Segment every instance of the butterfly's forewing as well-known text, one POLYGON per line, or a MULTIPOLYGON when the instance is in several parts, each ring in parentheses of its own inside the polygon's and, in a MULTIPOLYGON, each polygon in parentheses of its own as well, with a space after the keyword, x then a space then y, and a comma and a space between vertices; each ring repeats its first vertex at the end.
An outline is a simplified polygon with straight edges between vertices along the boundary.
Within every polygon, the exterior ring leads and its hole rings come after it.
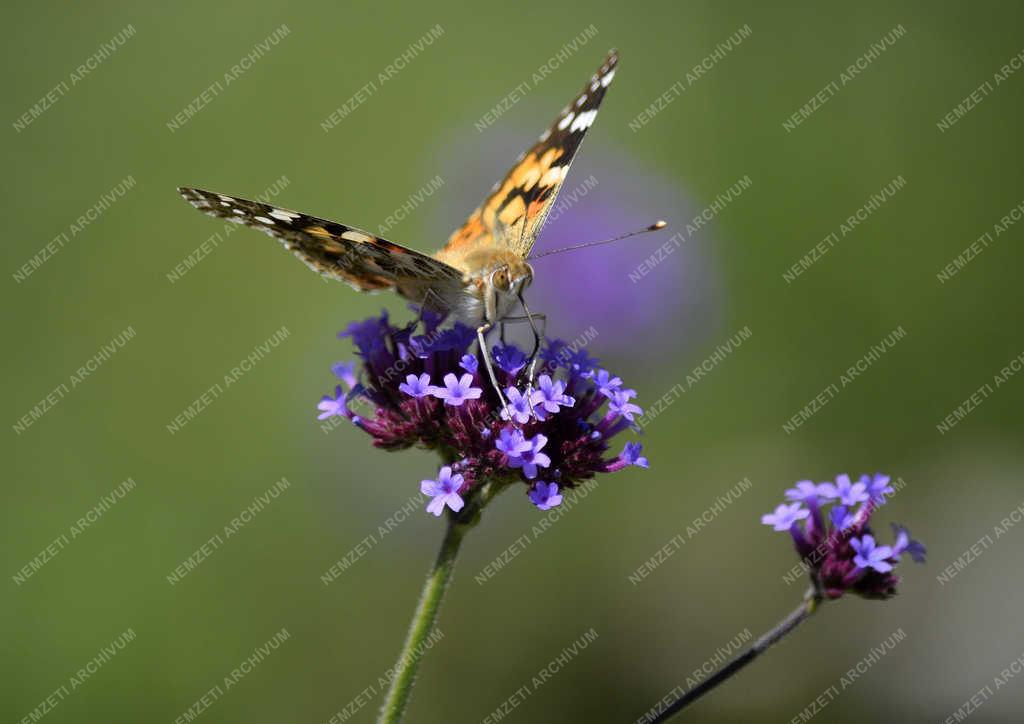
POLYGON ((314 271, 347 282, 356 289, 367 291, 392 288, 413 301, 420 303, 426 288, 462 288, 461 272, 438 260, 353 227, 262 203, 193 188, 178 188, 181 195, 196 208, 208 214, 258 229, 278 239, 314 271))
POLYGON ((511 250, 523 258, 527 257, 554 202, 572 161, 587 131, 593 123, 602 100, 613 77, 618 60, 617 52, 613 50, 583 89, 561 113, 533 146, 526 152, 486 199, 451 236, 437 257, 457 266, 460 259, 485 245, 511 250))

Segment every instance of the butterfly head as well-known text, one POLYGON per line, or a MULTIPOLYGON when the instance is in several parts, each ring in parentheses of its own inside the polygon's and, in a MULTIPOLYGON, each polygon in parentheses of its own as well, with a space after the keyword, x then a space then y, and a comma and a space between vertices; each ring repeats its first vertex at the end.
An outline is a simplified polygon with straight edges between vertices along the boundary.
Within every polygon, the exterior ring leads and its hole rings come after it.
POLYGON ((534 271, 531 265, 522 258, 513 254, 502 254, 486 266, 479 278, 484 305, 484 316, 487 321, 496 322, 504 318, 514 307, 526 288, 532 283, 534 271))
POLYGON ((518 295, 532 283, 534 272, 532 266, 520 257, 501 261, 494 265, 490 271, 487 280, 487 285, 497 293, 503 294, 518 295))

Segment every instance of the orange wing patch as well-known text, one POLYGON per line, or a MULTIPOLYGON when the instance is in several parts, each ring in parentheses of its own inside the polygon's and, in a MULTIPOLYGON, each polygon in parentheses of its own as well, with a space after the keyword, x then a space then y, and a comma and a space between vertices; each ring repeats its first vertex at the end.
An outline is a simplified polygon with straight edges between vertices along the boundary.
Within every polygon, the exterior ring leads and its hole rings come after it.
POLYGON ((572 161, 587 131, 593 123, 599 107, 615 73, 618 57, 614 49, 584 88, 560 114, 532 148, 522 155, 515 165, 478 208, 471 213, 466 222, 452 233, 446 245, 436 256, 454 266, 464 267, 463 259, 486 246, 509 249, 524 259, 528 256, 565 179, 572 161))

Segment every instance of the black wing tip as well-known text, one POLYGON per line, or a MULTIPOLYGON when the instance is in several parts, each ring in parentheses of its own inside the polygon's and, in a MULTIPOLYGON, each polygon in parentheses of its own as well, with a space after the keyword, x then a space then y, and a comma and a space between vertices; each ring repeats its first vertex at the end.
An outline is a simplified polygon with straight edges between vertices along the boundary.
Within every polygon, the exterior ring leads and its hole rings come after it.
POLYGON ((182 198, 184 200, 195 208, 204 211, 209 211, 213 208, 206 192, 196 188, 188 187, 177 187, 177 191, 182 198))

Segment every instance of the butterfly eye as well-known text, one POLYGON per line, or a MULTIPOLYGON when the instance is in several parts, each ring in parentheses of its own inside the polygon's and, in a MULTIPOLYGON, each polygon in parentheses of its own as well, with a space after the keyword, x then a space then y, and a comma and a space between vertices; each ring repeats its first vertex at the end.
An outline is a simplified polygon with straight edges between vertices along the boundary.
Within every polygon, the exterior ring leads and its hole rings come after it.
POLYGON ((492 284, 497 288, 506 291, 509 289, 509 281, 508 272, 506 268, 497 269, 492 276, 492 284))

